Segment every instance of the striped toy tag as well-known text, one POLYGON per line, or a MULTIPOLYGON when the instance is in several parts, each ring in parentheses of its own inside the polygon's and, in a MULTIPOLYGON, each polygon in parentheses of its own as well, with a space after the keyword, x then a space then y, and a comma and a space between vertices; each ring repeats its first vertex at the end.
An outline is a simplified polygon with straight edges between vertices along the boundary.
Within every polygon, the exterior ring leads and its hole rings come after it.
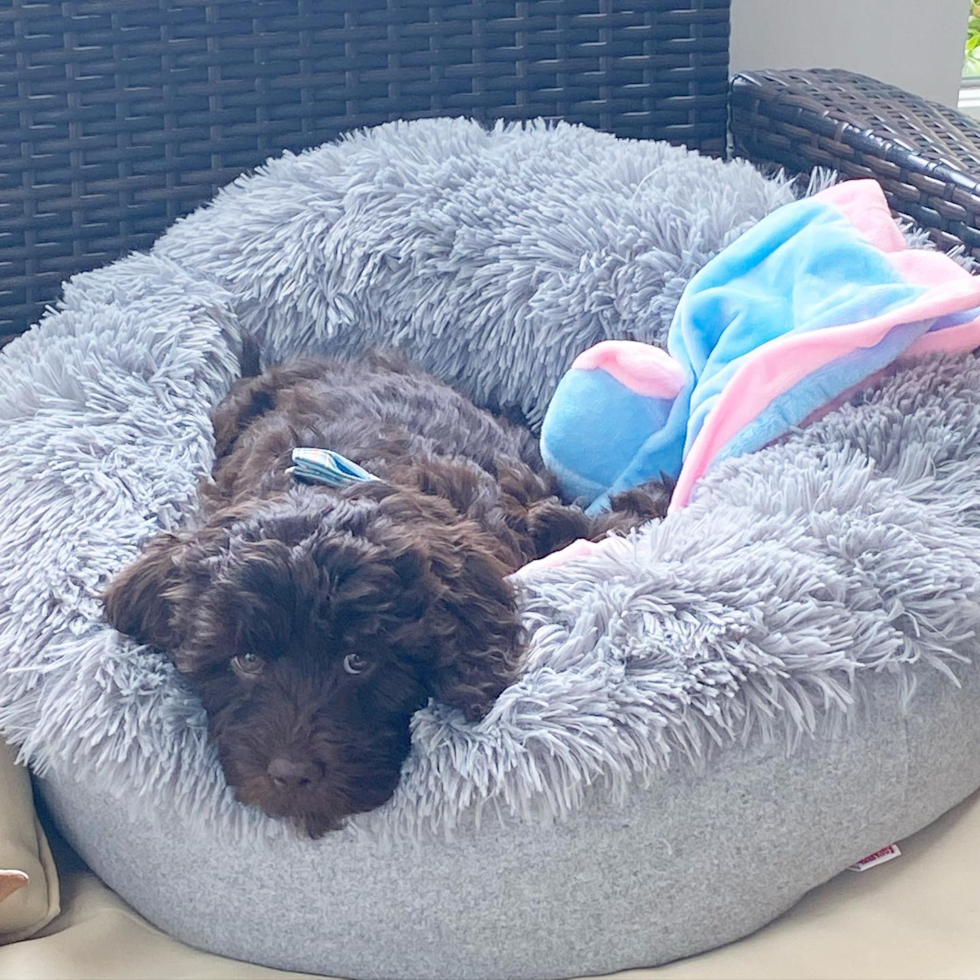
POLYGON ((294 465, 287 471, 297 481, 305 483, 314 483, 337 488, 360 482, 368 482, 378 479, 357 464, 335 451, 315 448, 301 447, 293 450, 291 457, 294 465))

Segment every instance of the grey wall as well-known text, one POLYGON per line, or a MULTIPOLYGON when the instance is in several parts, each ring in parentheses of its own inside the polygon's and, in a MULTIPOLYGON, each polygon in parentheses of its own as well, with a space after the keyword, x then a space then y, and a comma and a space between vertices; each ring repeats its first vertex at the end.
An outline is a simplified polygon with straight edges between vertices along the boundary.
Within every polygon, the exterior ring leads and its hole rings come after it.
POLYGON ((733 71, 752 68, 830 67, 851 69, 896 84, 913 92, 950 105, 956 105, 969 6, 969 0, 733 0, 731 66, 733 71))

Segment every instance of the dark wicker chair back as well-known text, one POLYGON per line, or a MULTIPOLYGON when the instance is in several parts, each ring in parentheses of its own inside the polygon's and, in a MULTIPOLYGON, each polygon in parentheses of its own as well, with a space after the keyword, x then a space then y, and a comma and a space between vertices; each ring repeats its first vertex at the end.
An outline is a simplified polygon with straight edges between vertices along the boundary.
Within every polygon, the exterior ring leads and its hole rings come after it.
POLYGON ((63 279, 147 246, 177 217, 192 210, 238 174, 287 149, 295 151, 332 139, 345 130, 402 118, 465 114, 481 120, 560 117, 628 137, 666 139, 717 154, 725 148, 730 0, 164 0, 15 0, 0 10, 0 335, 25 330, 58 295, 63 279))

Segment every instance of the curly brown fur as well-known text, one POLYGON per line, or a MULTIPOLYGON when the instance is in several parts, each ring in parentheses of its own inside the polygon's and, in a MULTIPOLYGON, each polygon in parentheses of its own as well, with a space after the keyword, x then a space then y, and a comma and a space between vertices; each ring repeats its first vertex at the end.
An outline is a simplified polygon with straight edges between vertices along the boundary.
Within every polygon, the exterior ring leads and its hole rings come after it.
POLYGON ((657 484, 622 496, 599 523, 560 501, 529 431, 494 417, 430 376, 392 359, 375 356, 358 363, 314 360, 295 363, 239 382, 213 413, 217 455, 212 481, 202 486, 203 526, 151 539, 140 558, 113 581, 105 594, 106 617, 119 630, 168 651, 202 699, 226 777, 241 801, 299 822, 313 835, 338 827, 346 816, 382 805, 393 793, 410 744, 409 719, 430 697, 459 708, 468 719, 480 719, 515 676, 522 645, 516 599, 508 573, 575 540, 619 531, 663 514, 669 495, 657 484), (297 484, 287 472, 294 447, 329 447, 353 459, 380 479, 339 489, 297 484))

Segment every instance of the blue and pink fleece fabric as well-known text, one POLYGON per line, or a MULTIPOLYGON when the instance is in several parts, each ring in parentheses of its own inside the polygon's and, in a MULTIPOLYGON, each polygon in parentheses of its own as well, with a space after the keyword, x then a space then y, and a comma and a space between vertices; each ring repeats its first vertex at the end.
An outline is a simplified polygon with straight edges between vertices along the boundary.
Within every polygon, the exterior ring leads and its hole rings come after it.
POLYGON ((605 341, 581 354, 558 385, 542 427, 542 453, 566 493, 597 513, 605 509, 611 496, 663 475, 677 481, 670 507, 683 509, 692 499, 700 479, 722 460, 754 452, 832 408, 896 361, 938 352, 965 352, 980 347, 980 282, 944 253, 909 248, 876 181, 856 179, 776 210, 706 264, 688 283, 669 330, 666 350, 632 341, 605 341))

